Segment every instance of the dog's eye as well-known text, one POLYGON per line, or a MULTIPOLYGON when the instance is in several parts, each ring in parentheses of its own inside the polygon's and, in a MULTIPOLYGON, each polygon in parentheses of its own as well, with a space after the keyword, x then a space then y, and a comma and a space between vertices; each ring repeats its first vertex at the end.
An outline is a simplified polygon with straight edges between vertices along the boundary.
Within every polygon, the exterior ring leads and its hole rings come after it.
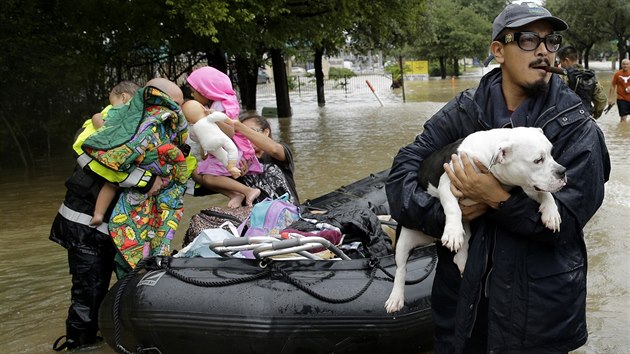
POLYGON ((534 161, 535 164, 540 164, 544 162, 544 158, 542 157, 539 158, 535 160, 534 161))

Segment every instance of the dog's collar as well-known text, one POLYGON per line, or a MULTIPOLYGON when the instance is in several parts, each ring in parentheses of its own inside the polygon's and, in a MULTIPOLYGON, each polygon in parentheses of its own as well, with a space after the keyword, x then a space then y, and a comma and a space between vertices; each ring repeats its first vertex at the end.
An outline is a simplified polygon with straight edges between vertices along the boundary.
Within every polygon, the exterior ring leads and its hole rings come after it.
POLYGON ((494 153, 492 156, 488 168, 487 166, 488 171, 496 164, 498 156, 498 153, 494 153))

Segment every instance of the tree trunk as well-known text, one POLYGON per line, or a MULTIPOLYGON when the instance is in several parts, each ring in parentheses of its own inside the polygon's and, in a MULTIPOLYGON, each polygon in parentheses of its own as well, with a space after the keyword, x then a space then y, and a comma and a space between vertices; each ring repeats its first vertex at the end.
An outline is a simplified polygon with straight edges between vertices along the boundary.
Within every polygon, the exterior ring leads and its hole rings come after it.
POLYGON ((446 69, 446 61, 445 57, 440 57, 439 60, 440 70, 442 79, 446 79, 447 74, 446 69))
POLYGON ((625 47, 625 40, 624 42, 623 38, 618 38, 617 49, 618 47, 618 66, 620 70, 621 68, 621 63, 622 61, 625 57, 626 48, 625 47))
POLYGON ((322 59, 324 51, 323 48, 316 48, 314 57, 314 61, 316 84, 317 98, 318 106, 322 107, 325 106, 324 78, 322 67, 322 59))
POLYGON ((588 46, 584 49, 583 65, 587 70, 589 67, 589 57, 590 51, 593 45, 592 44, 588 46))
POLYGON ((15 147, 20 158, 25 168, 28 168, 29 166, 24 150, 17 137, 17 136, 10 123, 6 118, 3 112, 4 111, 0 111, 0 115, 4 124, 9 132, 15 144, 15 147))
POLYGON ((288 84, 285 64, 281 50, 275 48, 270 50, 272 61, 276 97, 277 111, 278 117, 291 117, 292 113, 289 94, 288 84))
POLYGON ((406 102, 405 88, 404 81, 404 68, 403 64, 402 55, 399 55, 399 59, 400 77, 400 85, 402 89, 403 98, 403 102, 406 102))
POLYGON ((224 73, 228 73, 228 66, 227 61, 225 56, 225 52, 217 48, 210 51, 206 52, 206 56, 208 65, 211 66, 224 73))
POLYGON ((256 63, 252 63, 249 59, 238 54, 235 59, 238 83, 240 94, 241 103, 245 111, 246 110, 256 110, 257 75, 258 73, 256 63))
POLYGON ((457 58, 452 58, 453 66, 453 76, 458 77, 460 74, 459 67, 459 63, 457 58))

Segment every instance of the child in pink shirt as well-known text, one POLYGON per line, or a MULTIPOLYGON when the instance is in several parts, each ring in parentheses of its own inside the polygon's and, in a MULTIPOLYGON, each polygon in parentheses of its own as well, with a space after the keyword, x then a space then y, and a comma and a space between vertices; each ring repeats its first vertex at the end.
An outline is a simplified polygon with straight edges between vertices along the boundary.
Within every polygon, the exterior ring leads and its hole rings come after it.
MULTIPOLYGON (((195 70, 188 76, 187 81, 192 91, 192 100, 188 101, 182 106, 183 112, 188 121, 194 122, 215 111, 223 112, 231 119, 238 120, 240 112, 240 105, 229 78, 226 74, 212 67, 206 66, 195 70)), ((240 206, 244 202, 251 206, 253 202, 260 194, 260 189, 249 187, 237 181, 221 162, 212 155, 208 155, 205 159, 199 160, 197 169, 193 174, 193 179, 205 187, 223 194, 229 198, 228 207, 235 208, 240 206)), ((222 122, 217 122, 219 126, 224 133, 232 138, 239 152, 239 161, 237 167, 248 174, 262 173, 262 167, 256 157, 254 149, 251 143, 245 136, 238 132, 235 133, 231 126, 222 122)))

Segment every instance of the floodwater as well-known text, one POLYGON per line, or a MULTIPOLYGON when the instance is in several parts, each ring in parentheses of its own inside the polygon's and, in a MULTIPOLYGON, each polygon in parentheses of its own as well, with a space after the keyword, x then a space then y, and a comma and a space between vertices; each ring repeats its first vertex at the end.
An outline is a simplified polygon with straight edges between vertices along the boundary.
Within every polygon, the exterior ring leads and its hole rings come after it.
MULTIPOLYGON (((386 84, 378 84, 378 77, 371 78, 384 107, 367 88, 363 79, 353 81, 349 90, 339 93, 327 93, 327 105, 320 109, 313 94, 292 95, 293 118, 288 119, 271 119, 274 137, 289 144, 294 152, 297 170, 296 179, 302 201, 313 198, 388 167, 400 147, 409 143, 421 131, 423 123, 460 90, 477 85, 479 77, 472 75, 456 80, 434 80, 407 82, 405 104, 400 91, 391 91, 386 84)), ((26 173, 18 168, 4 167, 0 179, 0 213, 2 217, 0 263, 0 347, 5 353, 51 353, 52 342, 64 332, 64 323, 69 303, 70 278, 68 274, 65 249, 48 240, 49 228, 64 195, 63 180, 71 173, 72 161, 64 157, 49 166, 46 162, 36 175, 26 173)), ((574 352, 580 354, 603 353, 627 353, 630 349, 628 330, 630 326, 630 238, 626 235, 630 213, 630 124, 619 124, 616 107, 598 121, 606 136, 613 166, 611 179, 606 186, 606 198, 600 210, 586 226, 585 235, 589 253, 588 302, 587 317, 590 335, 587 344, 574 352)), ((175 244, 179 245, 192 215, 204 207, 227 203, 221 196, 195 197, 185 196, 186 214, 178 232, 175 244)), ((259 109, 276 106, 274 97, 260 95, 258 103, 259 109)), ((114 353, 104 344, 89 351, 96 354, 114 353)), ((600 72, 599 76, 607 91, 611 72, 600 72)))

